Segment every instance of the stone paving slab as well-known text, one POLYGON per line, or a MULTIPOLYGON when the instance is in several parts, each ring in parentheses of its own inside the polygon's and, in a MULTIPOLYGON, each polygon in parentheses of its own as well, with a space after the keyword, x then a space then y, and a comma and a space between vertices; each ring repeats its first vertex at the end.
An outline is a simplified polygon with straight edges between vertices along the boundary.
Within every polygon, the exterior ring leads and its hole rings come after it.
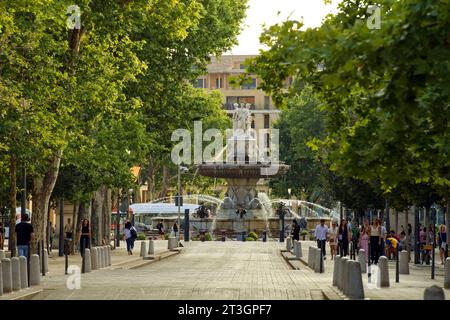
MULTIPOLYGON (((399 283, 395 283, 395 272, 396 264, 395 260, 390 260, 388 263, 389 270, 390 288, 377 288, 369 285, 368 280, 368 274, 363 274, 363 282, 365 295, 367 299, 374 300, 423 300, 423 295, 425 288, 434 285, 443 287, 444 281, 444 269, 442 265, 436 263, 436 275, 434 280, 431 279, 431 265, 415 265, 410 263, 410 275, 400 275, 400 279, 399 283)), ((325 273, 321 274, 317 273, 311 274, 312 280, 320 284, 325 282, 332 286, 332 280, 334 261, 330 259, 329 250, 327 246, 327 258, 324 262, 325 268, 325 273)), ((303 262, 307 261, 308 247, 317 245, 314 241, 302 241, 303 262)), ((444 289, 447 300, 450 300, 450 290, 444 289)), ((290 257, 294 257, 293 253, 289 253, 290 257)), ((305 266, 303 268, 311 269, 305 266)))
POLYGON ((181 253, 162 261, 133 270, 105 270, 100 273, 82 274, 82 288, 78 290, 67 290, 61 282, 47 283, 43 293, 38 295, 33 299, 98 299, 105 300, 124 299, 139 300, 143 299, 170 300, 186 299, 191 300, 210 300, 214 299, 237 300, 251 300, 324 299, 321 289, 301 273, 297 273, 288 266, 279 252, 282 244, 275 242, 218 242, 187 242, 181 253))

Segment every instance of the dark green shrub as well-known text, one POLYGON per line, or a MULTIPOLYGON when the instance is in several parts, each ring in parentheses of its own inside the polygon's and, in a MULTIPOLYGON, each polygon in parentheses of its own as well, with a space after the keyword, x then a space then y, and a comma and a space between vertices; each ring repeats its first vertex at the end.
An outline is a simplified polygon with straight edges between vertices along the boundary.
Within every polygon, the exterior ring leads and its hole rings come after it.
POLYGON ((137 240, 146 240, 146 237, 144 233, 139 233, 137 237, 137 240))
POLYGON ((256 240, 252 237, 247 237, 245 241, 254 241, 256 240))
POLYGON ((212 237, 210 233, 205 233, 205 241, 212 241, 212 237))
POLYGON ((250 232, 247 237, 253 238, 256 242, 257 241, 259 237, 258 236, 255 232, 250 232))
POLYGON ((301 236, 305 236, 309 234, 310 233, 306 230, 304 230, 301 232, 301 236))

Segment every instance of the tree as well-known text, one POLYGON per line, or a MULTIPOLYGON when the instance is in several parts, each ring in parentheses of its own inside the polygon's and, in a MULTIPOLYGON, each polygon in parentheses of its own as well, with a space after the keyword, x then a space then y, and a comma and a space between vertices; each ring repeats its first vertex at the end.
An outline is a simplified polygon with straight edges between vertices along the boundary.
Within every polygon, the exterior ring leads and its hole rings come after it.
POLYGON ((315 147, 329 167, 341 175, 359 179, 369 183, 378 181, 386 196, 402 184, 430 184, 435 189, 441 189, 441 194, 448 199, 449 175, 448 151, 448 124, 450 93, 449 88, 450 76, 444 67, 450 58, 449 17, 449 4, 445 2, 411 0, 397 1, 386 0, 372 1, 348 1, 341 2, 338 14, 327 16, 321 27, 302 31, 302 22, 290 21, 268 28, 260 40, 271 47, 251 63, 250 71, 257 72, 264 80, 262 87, 273 94, 280 105, 290 93, 282 90, 282 82, 290 75, 309 83, 324 102, 327 112, 327 137, 315 142, 315 147), (367 27, 367 9, 370 4, 381 6, 382 22, 381 29, 371 29, 367 27))

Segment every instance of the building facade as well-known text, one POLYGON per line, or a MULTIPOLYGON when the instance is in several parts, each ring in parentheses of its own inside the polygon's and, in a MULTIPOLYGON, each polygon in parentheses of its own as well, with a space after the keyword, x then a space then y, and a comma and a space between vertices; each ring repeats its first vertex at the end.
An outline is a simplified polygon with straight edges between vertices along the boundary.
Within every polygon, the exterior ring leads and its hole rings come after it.
POLYGON ((254 75, 249 74, 249 83, 238 88, 232 87, 229 83, 230 79, 246 73, 245 66, 245 61, 249 58, 257 57, 254 55, 224 55, 218 58, 213 57, 211 62, 207 68, 207 74, 198 78, 194 85, 198 88, 202 88, 206 90, 219 90, 223 95, 223 107, 231 118, 234 111, 234 103, 249 103, 251 107, 253 119, 252 120, 252 128, 257 129, 267 129, 271 128, 274 121, 278 119, 280 111, 274 105, 271 97, 265 94, 262 90, 258 90, 257 88, 261 80, 254 75))

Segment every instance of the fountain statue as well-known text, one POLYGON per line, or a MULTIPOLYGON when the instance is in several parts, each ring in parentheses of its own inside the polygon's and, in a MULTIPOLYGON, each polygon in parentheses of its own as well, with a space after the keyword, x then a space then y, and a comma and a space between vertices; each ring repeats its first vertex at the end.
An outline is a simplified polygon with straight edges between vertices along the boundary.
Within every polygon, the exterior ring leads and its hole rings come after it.
POLYGON ((235 110, 233 116, 233 134, 227 141, 227 158, 225 162, 204 162, 197 166, 198 174, 205 176, 217 178, 223 178, 227 180, 227 189, 226 196, 217 211, 217 229, 225 229, 229 231, 237 232, 258 230, 262 231, 266 229, 268 224, 267 220, 269 216, 273 216, 272 212, 267 212, 268 208, 258 196, 256 187, 259 180, 268 176, 264 174, 264 169, 271 166, 276 160, 279 171, 269 177, 281 176, 288 172, 289 166, 282 163, 275 159, 271 162, 267 161, 257 161, 258 157, 258 151, 256 145, 255 130, 251 129, 252 113, 250 109, 250 104, 234 105, 235 110))

